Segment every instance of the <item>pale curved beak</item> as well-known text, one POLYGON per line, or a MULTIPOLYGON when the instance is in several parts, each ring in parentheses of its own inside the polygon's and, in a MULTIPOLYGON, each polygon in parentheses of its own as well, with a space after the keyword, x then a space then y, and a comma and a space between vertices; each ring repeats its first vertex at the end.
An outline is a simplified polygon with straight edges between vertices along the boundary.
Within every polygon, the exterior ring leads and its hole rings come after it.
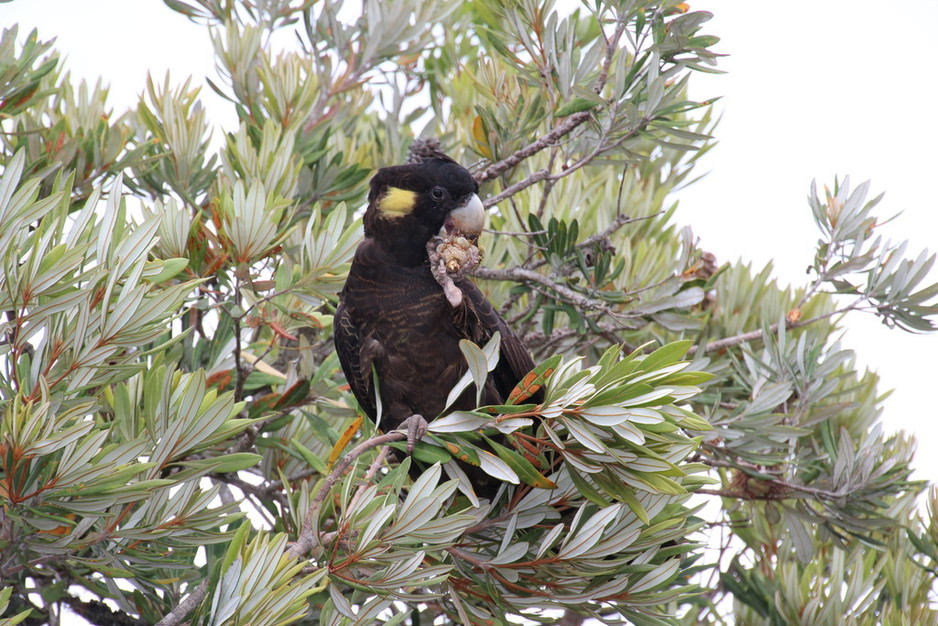
POLYGON ((469 195, 461 205, 451 211, 448 216, 444 228, 450 233, 455 231, 462 235, 473 236, 477 236, 482 232, 485 222, 485 212, 483 204, 478 195, 474 193, 469 195))

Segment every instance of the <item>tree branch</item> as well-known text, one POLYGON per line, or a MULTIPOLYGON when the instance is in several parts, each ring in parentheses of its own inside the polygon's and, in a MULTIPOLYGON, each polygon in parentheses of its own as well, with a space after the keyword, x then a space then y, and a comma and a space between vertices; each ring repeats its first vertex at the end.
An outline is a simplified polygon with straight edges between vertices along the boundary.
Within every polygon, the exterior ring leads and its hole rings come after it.
MULTIPOLYGON (((582 124, 591 117, 591 111, 581 111, 566 117, 563 121, 542 137, 518 150, 504 159, 492 164, 476 176, 477 182, 482 183, 493 179, 537 153, 547 148, 556 146, 560 140, 582 124)), ((551 173, 551 167, 539 170, 484 201, 483 205, 488 208, 532 185, 543 180, 556 181, 585 166, 601 153, 624 142, 646 127, 648 120, 643 120, 640 124, 610 145, 605 144, 605 134, 592 151, 572 165, 555 174, 551 173)), ((594 93, 600 95, 607 81, 611 65, 620 40, 626 28, 625 20, 619 19, 612 37, 606 39, 606 50, 599 76, 593 86, 594 93)), ((550 160, 552 165, 554 159, 553 154, 550 160)))
POLYGON ((532 185, 543 180, 551 178, 549 169, 540 169, 535 172, 524 179, 511 185, 494 196, 487 198, 483 201, 483 207, 488 208, 532 185))
MULTIPOLYGON (((779 486, 789 490, 812 495, 820 499, 835 500, 845 497, 849 492, 841 490, 833 491, 812 487, 775 478, 765 477, 761 472, 759 476, 753 476, 754 479, 779 486)), ((769 500, 790 499, 792 494, 778 494, 762 496, 747 495, 737 491, 712 490, 708 489, 698 489, 696 493, 753 500, 769 500)), ((744 472, 748 469, 743 465, 711 458, 702 458, 701 462, 712 467, 721 467, 734 469, 744 472)))
POLYGON ((275 487, 271 484, 267 485, 255 485, 247 482, 238 477, 237 473, 218 473, 210 475, 212 479, 222 482, 222 483, 236 487, 246 495, 251 495, 259 500, 272 499, 286 509, 288 504, 286 498, 280 491, 284 487, 281 481, 275 481, 279 484, 275 487))
MULTIPOLYGON (((606 143, 606 133, 601 137, 592 151, 575 162, 556 173, 552 173, 549 169, 543 168, 531 174, 522 180, 511 185, 494 196, 483 200, 483 207, 488 208, 532 185, 543 180, 553 182, 561 179, 573 173, 592 162, 599 155, 622 144, 635 136, 647 127, 649 120, 644 118, 638 124, 622 136, 610 143, 606 143)), ((519 151, 514 154, 519 154, 523 151, 519 151)))
POLYGON ((518 150, 511 155, 489 166, 475 177, 476 181, 480 183, 486 182, 495 178, 501 174, 517 165, 524 160, 545 149, 556 144, 559 140, 571 132, 590 118, 590 111, 581 111, 565 118, 563 122, 556 126, 549 132, 537 140, 518 150))
MULTIPOLYGON (((708 343, 703 348, 704 353, 715 352, 741 344, 762 339, 766 331, 762 330, 756 330, 708 343)), ((826 319, 858 309, 861 301, 857 301, 847 306, 806 320, 786 321, 785 329, 793 329, 803 327, 826 319)), ((778 331, 780 324, 774 323, 768 327, 768 333, 774 333, 778 331)), ((690 357, 700 350, 700 346, 692 346, 687 352, 690 357)))
POLYGON ((565 300, 583 309, 601 311, 613 315, 617 314, 609 308, 605 302, 582 295, 571 289, 552 280, 543 274, 521 267, 499 270, 479 266, 472 271, 473 275, 481 279, 536 283, 555 292, 565 300))
POLYGON ((694 493, 706 495, 711 495, 739 500, 754 501, 759 500, 763 501, 774 500, 783 500, 793 498, 791 493, 778 494, 774 493, 769 493, 762 495, 749 494, 739 491, 716 489, 702 488, 694 491, 694 493))
POLYGON ((326 478, 311 502, 304 519, 304 523, 297 540, 287 551, 288 555, 294 558, 302 556, 319 544, 319 538, 313 531, 314 521, 322 504, 334 485, 341 477, 352 463, 363 454, 373 448, 386 443, 406 439, 407 435, 402 431, 393 431, 382 435, 376 436, 361 443, 343 457, 326 478))
POLYGON ((618 43, 624 33, 626 26, 626 20, 620 18, 617 20, 616 27, 612 37, 606 40, 606 46, 605 55, 601 69, 593 88, 594 93, 598 95, 601 93, 608 79, 609 73, 615 52, 618 48, 618 43))
MULTIPOLYGON (((576 249, 585 250, 591 248, 594 244, 608 241, 609 237, 624 226, 631 223, 655 218, 661 215, 664 211, 659 211, 648 216, 633 218, 624 214, 619 214, 607 228, 602 231, 591 236, 576 244, 576 249)), ((549 261, 542 259, 537 262, 527 266, 528 269, 535 269, 541 267, 549 261)), ((640 289, 629 293, 638 293, 644 289, 640 289)), ((662 283, 658 283, 652 286, 657 286, 662 283)))
POLYGON ((103 626, 146 626, 146 621, 131 616, 121 611, 112 609, 103 602, 98 600, 81 600, 70 595, 66 594, 63 600, 74 612, 92 624, 103 626))
POLYGON ((203 601, 207 592, 210 578, 206 578, 197 586, 171 611, 162 618, 155 626, 176 626, 203 601))

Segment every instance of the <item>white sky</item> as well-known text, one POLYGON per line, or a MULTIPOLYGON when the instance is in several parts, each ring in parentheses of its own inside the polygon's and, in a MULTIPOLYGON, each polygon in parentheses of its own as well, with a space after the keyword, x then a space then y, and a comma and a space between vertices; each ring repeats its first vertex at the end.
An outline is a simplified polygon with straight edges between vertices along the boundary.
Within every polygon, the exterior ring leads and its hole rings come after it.
MULTIPOLYGON (((862 0, 847 3, 792 0, 781 4, 713 0, 690 4, 715 13, 705 30, 722 38, 715 50, 729 55, 719 63, 727 75, 694 75, 691 84, 693 98, 721 96, 722 120, 715 133, 719 143, 700 163, 708 176, 679 194, 678 221, 691 224, 704 249, 714 252, 721 262, 744 258, 760 268, 772 260, 781 283, 803 284, 818 236, 806 199, 812 179, 832 186, 834 176, 850 175, 853 187, 867 179, 873 181, 870 197, 887 192, 877 209, 880 218, 903 213, 882 231, 894 241, 910 239, 907 255, 938 248, 938 200, 933 185, 937 167, 938 126, 933 121, 938 94, 938 75, 931 61, 938 47, 938 0, 910 0, 900 5, 862 0)), ((934 353, 938 352, 938 334, 918 335, 888 329, 872 316, 854 314, 846 319, 844 345, 857 351, 858 363, 881 374, 881 390, 895 389, 885 403, 884 420, 887 430, 903 429, 918 434, 917 479, 938 480, 938 456, 931 451, 938 434, 938 410, 929 393, 937 381, 934 353)), ((938 281, 938 271, 932 271, 931 281, 938 281)))
MULTIPOLYGON (((699 173, 710 171, 704 179, 680 194, 679 222, 690 224, 706 249, 716 254, 719 261, 749 260, 758 268, 773 259, 780 282, 802 284, 818 236, 805 199, 812 179, 831 184, 835 175, 850 175, 854 185, 871 178, 873 195, 886 191, 879 215, 903 214, 884 230, 893 240, 910 239, 909 253, 938 248, 938 207, 932 177, 938 175, 938 126, 933 119, 938 101, 938 75, 932 63, 938 47, 938 0, 908 0, 897 4, 860 0, 848 3, 799 0, 777 3, 712 0, 690 3, 692 10, 709 10, 716 15, 703 31, 723 38, 715 50, 730 55, 719 63, 727 75, 695 75, 691 84, 694 98, 721 97, 722 121, 716 132, 719 144, 701 163, 699 173)), ((0 28, 20 22, 21 34, 36 26, 42 39, 54 37, 74 77, 101 78, 111 86, 112 103, 118 112, 134 104, 144 87, 147 70, 160 80, 168 69, 177 83, 191 74, 196 85, 214 73, 212 49, 206 31, 166 8, 160 0, 18 0, 0 6, 0 28)), ((883 390, 896 389, 884 406, 886 430, 907 429, 919 436, 918 478, 938 479, 938 456, 930 451, 938 433, 938 411, 929 396, 936 383, 938 335, 913 335, 883 327, 873 318, 857 315, 847 319, 845 345, 856 350, 861 364, 881 373, 883 390)), ((236 116, 206 85, 201 92, 213 122, 231 129, 236 116)))

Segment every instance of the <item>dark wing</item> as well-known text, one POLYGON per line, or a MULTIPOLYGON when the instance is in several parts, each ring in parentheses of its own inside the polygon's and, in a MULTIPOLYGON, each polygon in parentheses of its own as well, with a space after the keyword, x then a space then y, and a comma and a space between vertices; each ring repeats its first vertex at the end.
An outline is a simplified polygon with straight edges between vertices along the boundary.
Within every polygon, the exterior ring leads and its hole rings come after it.
POLYGON ((337 353, 344 373, 352 391, 360 406, 372 420, 376 419, 377 412, 376 408, 371 369, 363 367, 363 361, 371 361, 362 357, 362 348, 360 336, 352 321, 344 304, 340 302, 334 317, 334 339, 337 353))
MULTIPOLYGON (((464 308, 465 320, 460 320, 467 338, 480 345, 489 340, 496 330, 500 333, 501 339, 499 361, 491 375, 501 402, 506 401, 510 393, 522 378, 536 366, 530 354, 519 338, 478 288, 469 279, 461 278, 454 281, 464 294, 464 308)), ((543 401, 543 391, 538 391, 529 401, 539 403, 543 401)))

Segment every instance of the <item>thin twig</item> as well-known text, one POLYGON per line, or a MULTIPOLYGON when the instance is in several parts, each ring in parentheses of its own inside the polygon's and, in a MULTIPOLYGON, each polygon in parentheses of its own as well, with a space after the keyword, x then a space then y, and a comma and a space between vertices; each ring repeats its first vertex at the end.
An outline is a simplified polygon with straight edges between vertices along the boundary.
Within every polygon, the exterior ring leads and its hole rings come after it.
POLYGON ((483 207, 488 208, 507 198, 511 197, 526 188, 534 184, 550 177, 550 171, 545 168, 535 172, 524 179, 513 184, 494 196, 487 198, 483 201, 483 207))
POLYGON ((535 235, 543 235, 549 232, 546 230, 541 230, 526 232, 528 231, 516 232, 506 231, 502 231, 491 229, 483 229, 483 233, 489 233, 503 236, 524 237, 535 235))
MULTIPOLYGON (((522 310, 518 312, 508 320, 509 326, 513 328, 521 320, 530 316, 537 303, 535 298, 529 298, 527 306, 522 310)), ((523 291, 510 292, 504 304, 500 307, 499 311, 502 316, 507 318, 509 313, 514 306, 522 297, 523 291)))
MULTIPOLYGON (((235 401, 241 401, 244 397, 244 386, 246 377, 249 372, 242 367, 241 324, 242 316, 230 315, 233 325, 235 343, 234 348, 235 388, 235 401)), ((234 292, 236 305, 240 310, 242 300, 240 279, 236 277, 236 283, 234 292)))
POLYGON ((488 280, 494 280, 535 283, 554 291, 564 299, 584 309, 601 311, 611 314, 615 314, 603 301, 590 298, 552 280, 543 274, 521 267, 517 267, 501 270, 487 268, 479 266, 473 272, 474 276, 488 280))
MULTIPOLYGON (((763 339, 765 331, 757 330, 707 343, 703 348, 703 353, 710 353, 748 342, 763 339)), ((785 329, 794 329, 810 325, 837 315, 846 313, 858 309, 862 300, 858 300, 848 306, 804 320, 792 321, 786 321, 785 329)), ((768 333, 774 333, 778 331, 780 324, 774 323, 768 327, 768 333)), ((688 351, 688 355, 692 356, 699 350, 701 346, 692 346, 688 351)))
MULTIPOLYGON (((652 219, 661 215, 664 211, 659 211, 647 216, 633 218, 623 214, 618 215, 608 227, 602 231, 591 236, 576 244, 576 249, 585 250, 590 248, 595 244, 608 240, 609 237, 624 226, 636 222, 652 219)), ((536 269, 549 262, 545 259, 541 259, 535 263, 525 266, 529 269, 536 269)), ((637 291, 628 294, 639 293, 637 291)), ((666 282, 670 277, 662 282, 666 282)))
POLYGON ((605 57, 599 74, 593 88, 594 93, 599 95, 607 82, 614 54, 618 47, 618 43, 626 28, 626 20, 619 19, 612 37, 606 41, 606 46, 605 57))
MULTIPOLYGON (((761 472, 758 479, 790 490, 810 494, 821 499, 836 500, 844 497, 850 493, 844 489, 836 491, 821 489, 801 484, 789 482, 781 479, 765 477, 761 472)), ((785 496, 781 494, 771 498, 740 495, 738 492, 725 492, 718 490, 699 489, 695 492, 713 495, 733 494, 724 497, 736 497, 744 499, 785 499, 791 495, 785 496)), ((731 462, 708 458, 702 458, 703 463, 712 467, 723 467, 745 471, 745 467, 731 462)))
MULTIPOLYGON (((618 146, 644 131, 650 120, 644 117, 637 125, 611 143, 605 143, 605 133, 597 141, 595 148, 589 153, 572 164, 555 173, 546 168, 540 169, 523 179, 517 182, 495 195, 483 201, 484 207, 488 208, 507 198, 511 197, 526 188, 545 179, 552 183, 573 173, 592 162, 597 156, 618 146)), ((514 153, 519 155, 521 151, 514 153)))
POLYGON ((590 118, 590 111, 583 111, 571 115, 549 132, 537 140, 518 150, 511 155, 489 166, 475 177, 478 183, 486 182, 495 178, 502 173, 512 168, 531 156, 551 146, 590 118))
POLYGON ((210 478, 236 487, 246 495, 252 496, 260 500, 272 499, 282 506, 286 507, 287 503, 283 493, 279 493, 283 486, 281 482, 275 489, 268 485, 255 485, 243 480, 238 477, 237 473, 225 473, 213 474, 210 478))
POLYGON ((402 431, 393 431, 382 435, 376 436, 361 443, 343 457, 336 465, 324 481, 318 492, 314 496, 304 518, 304 523, 296 542, 288 549, 287 554, 294 558, 300 557, 319 544, 319 538, 313 531, 314 522, 326 497, 333 487, 353 462, 363 454, 374 447, 395 441, 406 439, 407 434, 402 431))
POLYGON ((391 447, 384 447, 378 454, 366 472, 360 485, 353 496, 347 510, 354 510, 359 499, 367 486, 377 473, 385 462, 391 450, 391 447))
POLYGON ((487 561, 480 559, 475 555, 455 547, 451 547, 444 549, 453 556, 459 559, 467 562, 484 571, 491 569, 492 565, 487 561))
MULTIPOLYGON (((556 182, 548 178, 543 187, 539 204, 535 212, 535 214, 539 220, 543 220, 544 214, 548 200, 556 182)), ((549 171, 553 171, 559 148, 557 146, 553 146, 550 151, 547 168, 549 171)))
POLYGON ((792 498, 792 494, 788 493, 783 494, 775 493, 768 493, 764 495, 748 494, 740 491, 716 489, 702 488, 694 491, 695 494, 710 495, 726 498, 749 501, 756 500, 783 500, 792 498))
MULTIPOLYGON (((319 473, 315 468, 308 468, 288 477, 288 481, 291 483, 307 479, 319 473)), ((272 480, 264 486, 264 490, 269 491, 277 491, 284 488, 284 482, 279 479, 272 480)))
POLYGON ((218 495, 223 505, 231 505, 234 501, 234 497, 231 492, 230 488, 228 484, 222 483, 219 487, 218 495))
POLYGON ((205 599, 209 583, 209 578, 204 578, 200 584, 193 589, 191 593, 187 596, 159 621, 155 626, 176 626, 205 599))
POLYGON ((608 240, 609 236, 613 234, 625 225, 636 222, 651 219, 661 215, 664 211, 659 211, 650 215, 642 217, 632 217, 620 213, 606 229, 594 234, 576 245, 579 248, 589 248, 595 243, 599 243, 608 240))
MULTIPOLYGON (((475 177, 478 182, 482 183, 493 179, 533 155, 553 145, 563 137, 571 132, 590 118, 590 111, 581 111, 567 117, 549 132, 539 139, 518 150, 504 159, 492 164, 475 177)), ((605 58, 596 82, 593 87, 594 93, 599 94, 605 86, 615 52, 618 48, 618 43, 627 25, 624 20, 620 20, 612 37, 607 41, 605 58)))

